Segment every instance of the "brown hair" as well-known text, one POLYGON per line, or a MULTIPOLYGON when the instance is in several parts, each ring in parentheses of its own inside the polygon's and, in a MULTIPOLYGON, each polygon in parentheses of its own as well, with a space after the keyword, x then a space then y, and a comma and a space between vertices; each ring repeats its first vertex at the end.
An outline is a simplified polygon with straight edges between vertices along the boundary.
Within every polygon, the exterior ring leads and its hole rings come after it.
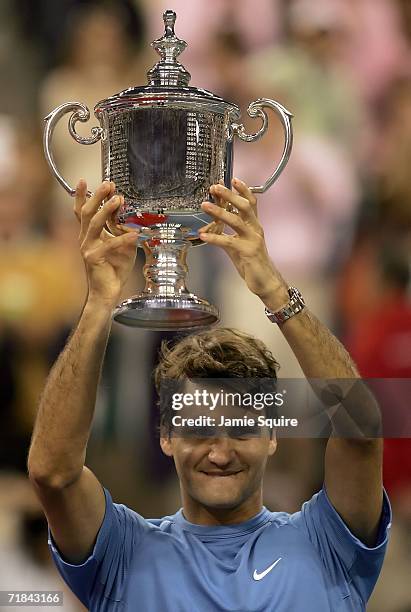
POLYGON ((165 340, 161 345, 159 362, 154 371, 154 379, 157 392, 160 397, 159 405, 160 409, 160 426, 166 422, 170 412, 169 402, 161 398, 160 387, 166 380, 179 381, 200 378, 233 378, 248 379, 252 378, 277 379, 278 364, 271 352, 262 341, 233 328, 218 328, 190 335, 177 342, 172 348, 165 340))

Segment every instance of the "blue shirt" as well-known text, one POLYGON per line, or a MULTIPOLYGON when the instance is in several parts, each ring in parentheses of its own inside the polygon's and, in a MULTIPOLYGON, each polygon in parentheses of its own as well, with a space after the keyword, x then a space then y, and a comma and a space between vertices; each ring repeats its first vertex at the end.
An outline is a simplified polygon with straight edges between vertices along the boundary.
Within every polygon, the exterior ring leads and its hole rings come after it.
POLYGON ((385 494, 377 546, 369 549, 351 533, 331 504, 323 488, 295 513, 271 512, 264 508, 250 520, 234 525, 211 527, 188 523, 180 509, 175 515, 149 521, 124 505, 114 504, 106 489, 106 513, 91 556, 81 565, 69 564, 61 558, 50 535, 49 542, 56 565, 67 584, 92 612, 315 612, 362 611, 370 595, 380 572, 387 544, 387 535, 391 519, 390 505, 385 494))

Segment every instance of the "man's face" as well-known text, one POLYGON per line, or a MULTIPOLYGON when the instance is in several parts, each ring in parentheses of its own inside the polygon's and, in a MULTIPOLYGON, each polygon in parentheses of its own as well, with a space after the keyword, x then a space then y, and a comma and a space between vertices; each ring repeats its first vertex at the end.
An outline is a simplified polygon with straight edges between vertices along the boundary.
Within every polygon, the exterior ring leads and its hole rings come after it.
MULTIPOLYGON (((263 477, 268 457, 276 451, 276 438, 267 430, 264 435, 239 435, 243 432, 239 430, 236 438, 227 427, 227 433, 220 429, 215 437, 204 437, 193 435, 173 435, 169 438, 161 437, 161 447, 166 454, 173 457, 179 479, 183 501, 188 497, 202 506, 211 509, 236 509, 253 495, 261 492, 263 477)), ((243 409, 237 408, 233 410, 225 409, 223 414, 230 417, 251 415, 243 409)), ((213 414, 218 421, 222 413, 216 410, 213 414)), ((192 408, 189 416, 194 415, 192 408)), ((184 416, 184 409, 180 414, 184 416)))

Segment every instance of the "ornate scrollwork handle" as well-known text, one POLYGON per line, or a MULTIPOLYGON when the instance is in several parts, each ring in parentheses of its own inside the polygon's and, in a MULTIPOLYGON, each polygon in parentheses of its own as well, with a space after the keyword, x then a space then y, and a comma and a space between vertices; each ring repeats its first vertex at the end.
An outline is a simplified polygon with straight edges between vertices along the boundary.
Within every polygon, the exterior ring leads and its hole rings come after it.
POLYGON ((284 130, 285 141, 282 156, 278 165, 271 176, 266 181, 263 185, 250 187, 251 191, 257 193, 264 193, 277 179, 284 169, 290 157, 293 141, 293 134, 291 120, 293 116, 287 109, 277 102, 270 99, 261 98, 249 104, 247 111, 250 117, 257 117, 262 120, 262 124, 259 130, 253 134, 247 134, 243 124, 231 123, 232 137, 235 133, 242 141, 251 142, 260 139, 266 132, 268 125, 268 116, 263 107, 268 107, 276 112, 280 119, 284 130))
MULTIPOLYGON (((95 144, 103 136, 103 130, 100 126, 91 128, 92 137, 82 137, 75 131, 75 126, 78 121, 87 122, 90 118, 90 111, 86 105, 76 102, 68 102, 59 106, 50 113, 44 120, 46 125, 44 133, 43 142, 45 157, 55 177, 62 186, 71 196, 75 195, 76 190, 68 184, 58 171, 51 149, 51 142, 54 130, 57 123, 64 115, 70 112, 72 113, 69 119, 69 132, 76 142, 87 145, 95 144)), ((86 196, 90 197, 93 193, 88 191, 86 196)))

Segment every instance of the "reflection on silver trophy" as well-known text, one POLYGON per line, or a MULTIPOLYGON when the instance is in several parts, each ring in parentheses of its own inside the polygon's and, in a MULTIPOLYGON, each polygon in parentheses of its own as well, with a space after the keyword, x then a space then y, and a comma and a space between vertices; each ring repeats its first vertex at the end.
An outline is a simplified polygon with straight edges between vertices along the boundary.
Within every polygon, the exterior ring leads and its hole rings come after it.
POLYGON ((254 134, 247 134, 242 124, 236 123, 240 118, 239 108, 208 91, 189 86, 190 74, 177 59, 188 44, 174 35, 176 15, 172 10, 163 14, 165 35, 151 44, 162 59, 147 73, 149 85, 130 88, 97 103, 93 111, 101 126, 91 128, 92 137, 84 138, 76 133, 76 123, 89 121, 90 111, 84 104, 73 102, 62 104, 45 118, 44 148, 46 158, 58 182, 73 196, 75 191, 58 172, 51 150, 51 142, 54 128, 63 115, 69 112, 69 132, 78 143, 91 145, 101 140, 102 152, 102 179, 115 182, 117 192, 125 197, 115 221, 106 228, 114 235, 122 234, 124 226, 140 229, 139 245, 147 254, 144 269, 146 284, 143 292, 124 301, 114 310, 114 319, 126 325, 158 330, 193 329, 210 325, 219 320, 218 308, 186 290, 186 260, 188 247, 199 244, 198 230, 212 220, 201 208, 201 203, 210 198, 209 188, 222 180, 227 187, 231 187, 234 135, 247 142, 258 140, 266 131, 269 123, 265 107, 277 112, 284 129, 285 141, 282 156, 276 169, 263 185, 250 188, 253 192, 264 193, 279 176, 287 163, 292 147, 291 114, 278 102, 264 98, 251 102, 247 114, 262 120, 261 128, 254 134))

